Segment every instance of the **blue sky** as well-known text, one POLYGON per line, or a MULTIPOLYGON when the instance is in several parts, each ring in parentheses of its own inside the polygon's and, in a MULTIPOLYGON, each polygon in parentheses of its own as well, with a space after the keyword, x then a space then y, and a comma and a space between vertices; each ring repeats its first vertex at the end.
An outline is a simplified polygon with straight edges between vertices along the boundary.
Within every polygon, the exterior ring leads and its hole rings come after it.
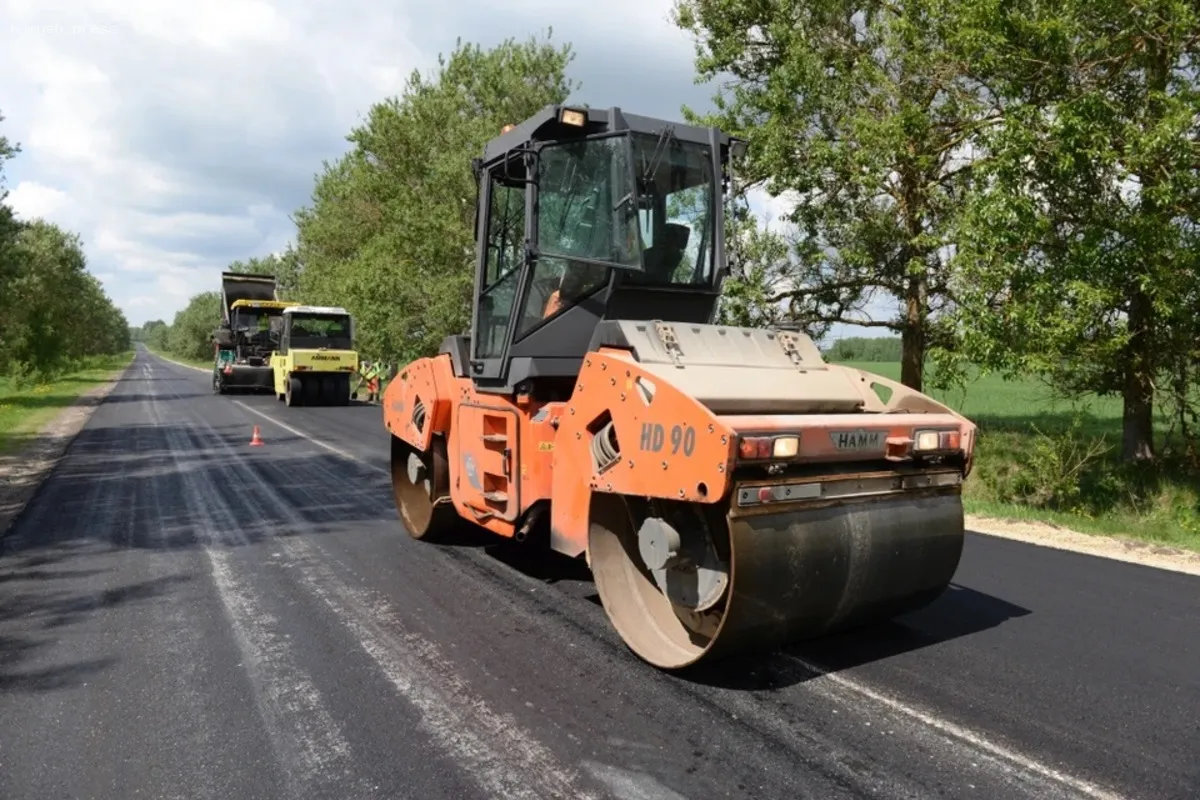
MULTIPOLYGON (((577 54, 569 72, 584 85, 575 100, 677 118, 681 104, 707 108, 712 89, 694 84, 692 40, 669 21, 672 0, 610 0, 600 3, 523 0, 441 3, 345 0, 214 0, 193 4, 139 0, 0 0, 0 112, 2 132, 24 152, 5 166, 10 203, 22 217, 44 217, 82 234, 90 267, 133 324, 172 317, 194 293, 215 288, 220 270, 232 260, 280 250, 295 232, 287 216, 309 199, 315 173, 346 150, 345 136, 374 102, 399 92, 409 71, 434 67, 439 52, 450 52, 457 36, 489 46, 511 36, 523 38, 552 26, 554 41, 572 43, 577 54)), ((763 197, 755 205, 779 213, 783 205, 763 197)))

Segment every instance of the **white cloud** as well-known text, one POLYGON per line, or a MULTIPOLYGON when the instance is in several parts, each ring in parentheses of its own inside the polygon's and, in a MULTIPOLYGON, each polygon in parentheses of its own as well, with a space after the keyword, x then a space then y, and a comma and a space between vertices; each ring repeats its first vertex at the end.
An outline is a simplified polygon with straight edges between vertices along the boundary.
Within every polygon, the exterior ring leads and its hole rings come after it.
POLYGON ((66 193, 56 188, 33 181, 22 181, 8 195, 6 202, 22 219, 31 219, 41 217, 53 217, 59 214, 70 205, 70 198, 66 193))
POLYGON ((173 316, 193 293, 216 288, 219 271, 233 259, 281 251, 295 232, 287 216, 309 199, 314 172, 346 150, 345 136, 375 102, 400 91, 411 70, 433 68, 438 52, 449 53, 457 37, 490 46, 509 36, 523 39, 553 27, 555 42, 571 41, 578 55, 570 73, 585 84, 577 99, 660 115, 677 115, 680 104, 706 105, 710 90, 693 85, 692 50, 688 36, 668 23, 671 0, 626 0, 568 8, 551 0, 515 0, 502 6, 477 1, 442 4, 356 0, 217 0, 193 5, 140 0, 0 0, 0 108, 2 132, 24 151, 5 165, 11 203, 23 218, 42 216, 82 234, 91 268, 133 323, 173 316))
MULTIPOLYGON (((690 36, 668 22, 672 0, 624 0, 568 6, 559 0, 515 0, 502 4, 470 0, 435 5, 409 0, 212 0, 201 5, 140 0, 0 0, 0 115, 0 131, 24 151, 5 165, 11 204, 23 218, 46 217, 82 235, 91 269, 134 324, 172 317, 194 293, 217 288, 220 270, 235 259, 281 251, 295 233, 288 214, 309 200, 314 173, 346 150, 345 137, 375 102, 399 92, 412 69, 430 70, 458 37, 487 47, 510 37, 524 39, 552 27, 556 43, 571 42, 577 55, 569 73, 584 84, 576 100, 659 116, 678 117, 680 105, 707 108, 713 89, 695 85, 690 36)), ((778 226, 790 203, 760 194, 752 202, 778 226)))

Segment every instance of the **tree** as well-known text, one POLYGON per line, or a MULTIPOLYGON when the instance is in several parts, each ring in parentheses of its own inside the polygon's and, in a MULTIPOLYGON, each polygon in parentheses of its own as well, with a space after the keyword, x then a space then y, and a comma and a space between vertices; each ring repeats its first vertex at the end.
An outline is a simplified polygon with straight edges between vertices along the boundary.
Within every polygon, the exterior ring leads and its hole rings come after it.
POLYGON ((964 332, 963 354, 992 369, 1041 371, 1067 392, 1114 394, 1124 399, 1122 458, 1135 462, 1153 457, 1156 385, 1170 386, 1174 374, 1177 394, 1188 395, 1187 377, 1195 363, 1200 283, 1200 87, 1195 70, 1200 60, 1200 9, 1188 0, 1061 0, 1052 5, 1022 1, 971 20, 964 53, 984 79, 1009 99, 1004 121, 987 135, 986 187, 975 195, 964 221, 959 248, 965 283, 955 324, 964 332))
POLYGON ((831 361, 846 362, 861 362, 894 363, 901 360, 902 344, 898 337, 848 337, 835 341, 825 354, 825 358, 831 361))
POLYGON ((793 243, 782 233, 762 224, 746 209, 737 207, 736 198, 729 205, 726 228, 727 256, 731 273, 724 282, 717 320, 721 324, 755 327, 798 326, 815 339, 820 339, 828 331, 829 323, 813 319, 806 309, 793 302, 792 281, 796 266, 793 255, 793 243))
POLYGON ((564 102, 573 88, 564 71, 573 57, 570 46, 553 47, 545 42, 508 40, 489 50, 459 42, 448 58, 440 56, 438 69, 429 77, 413 72, 401 95, 372 106, 364 123, 350 133, 351 150, 318 175, 310 205, 295 212, 297 247, 292 262, 302 295, 307 302, 343 305, 355 316, 360 349, 370 354, 405 359, 432 353, 447 334, 464 331, 469 323, 473 272, 476 187, 470 163, 506 124, 520 122, 548 104, 564 102))
POLYGON ((199 360, 211 357, 213 353, 212 337, 221 317, 221 294, 215 290, 194 295, 185 308, 176 313, 166 338, 166 349, 182 357, 199 360))
POLYGON ((146 323, 142 328, 143 334, 143 340, 148 346, 161 351, 165 351, 170 349, 170 326, 162 320, 155 320, 146 323))
MULTIPOLYGON (((14 250, 17 233, 19 226, 11 207, 4 203, 8 195, 4 173, 4 163, 15 157, 20 151, 19 145, 11 143, 6 136, 0 135, 0 297, 10 297, 11 284, 16 272, 16 258, 14 250)), ((0 339, 4 338, 8 315, 5 307, 7 303, 0 302, 0 339)), ((0 113, 0 123, 5 117, 0 113)))
MULTIPOLYGON (((703 120, 749 140, 750 155, 744 169, 749 182, 763 182, 772 195, 794 194, 798 203, 789 217, 799 234, 787 289, 779 294, 799 317, 826 324, 838 322, 898 331, 903 341, 902 383, 921 389, 927 348, 953 345, 933 321, 953 300, 952 264, 946 254, 971 174, 971 163, 960 158, 962 145, 997 117, 986 92, 970 78, 950 41, 960 13, 972 1, 918 0, 903 3, 821 0, 763 3, 752 0, 676 0, 676 23, 696 37, 698 78, 729 77, 728 87, 713 98, 718 111, 703 120), (900 301, 899 317, 888 320, 866 319, 862 309, 880 294, 900 301)), ((702 118, 685 108, 689 119, 702 118)))
POLYGON ((19 225, 12 251, 12 268, 5 287, 3 330, 4 347, 0 351, 0 371, 49 375, 66 367, 74 360, 91 356, 118 353, 128 349, 130 343, 127 321, 104 292, 100 282, 88 272, 80 237, 44 220, 38 219, 19 225))

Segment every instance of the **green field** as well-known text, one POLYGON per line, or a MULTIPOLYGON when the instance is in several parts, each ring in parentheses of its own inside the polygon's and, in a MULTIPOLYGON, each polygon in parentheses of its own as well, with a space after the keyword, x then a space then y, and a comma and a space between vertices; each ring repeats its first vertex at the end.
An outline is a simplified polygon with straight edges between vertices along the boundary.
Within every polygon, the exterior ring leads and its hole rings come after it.
POLYGON ((17 389, 9 378, 0 377, 0 453, 8 452, 34 436, 61 411, 71 405, 86 391, 111 379, 132 360, 132 351, 123 355, 92 358, 79 368, 39 385, 17 389))
MULTIPOLYGON (((1121 405, 1119 398, 1093 397, 1072 401, 1055 397, 1049 388, 1035 380, 1011 381, 985 375, 959 391, 927 393, 973 420, 980 428, 975 467, 964 490, 968 513, 991 517, 1045 521, 1085 533, 1119 535, 1200 551, 1200 478, 1180 460, 1166 459, 1154 466, 1120 465, 1119 460, 1121 405)), ((850 365, 898 381, 900 364, 855 362, 850 365)), ((1169 424, 1160 418, 1157 428, 1160 439, 1169 424)))

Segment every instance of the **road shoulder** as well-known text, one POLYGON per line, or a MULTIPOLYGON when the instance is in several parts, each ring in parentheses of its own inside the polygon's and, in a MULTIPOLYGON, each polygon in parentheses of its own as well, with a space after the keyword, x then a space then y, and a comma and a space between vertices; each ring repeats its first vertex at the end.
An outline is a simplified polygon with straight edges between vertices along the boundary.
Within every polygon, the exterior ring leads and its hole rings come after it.
POLYGON ((71 404, 40 429, 32 441, 8 453, 0 454, 0 540, 4 537, 64 456, 68 448, 99 406, 136 363, 135 358, 111 379, 85 391, 71 404))
POLYGON ((1192 575, 1200 576, 1200 553, 1117 536, 1082 533, 1047 523, 1023 520, 1007 520, 967 515, 965 528, 974 533, 1019 541, 1024 543, 1192 575))

